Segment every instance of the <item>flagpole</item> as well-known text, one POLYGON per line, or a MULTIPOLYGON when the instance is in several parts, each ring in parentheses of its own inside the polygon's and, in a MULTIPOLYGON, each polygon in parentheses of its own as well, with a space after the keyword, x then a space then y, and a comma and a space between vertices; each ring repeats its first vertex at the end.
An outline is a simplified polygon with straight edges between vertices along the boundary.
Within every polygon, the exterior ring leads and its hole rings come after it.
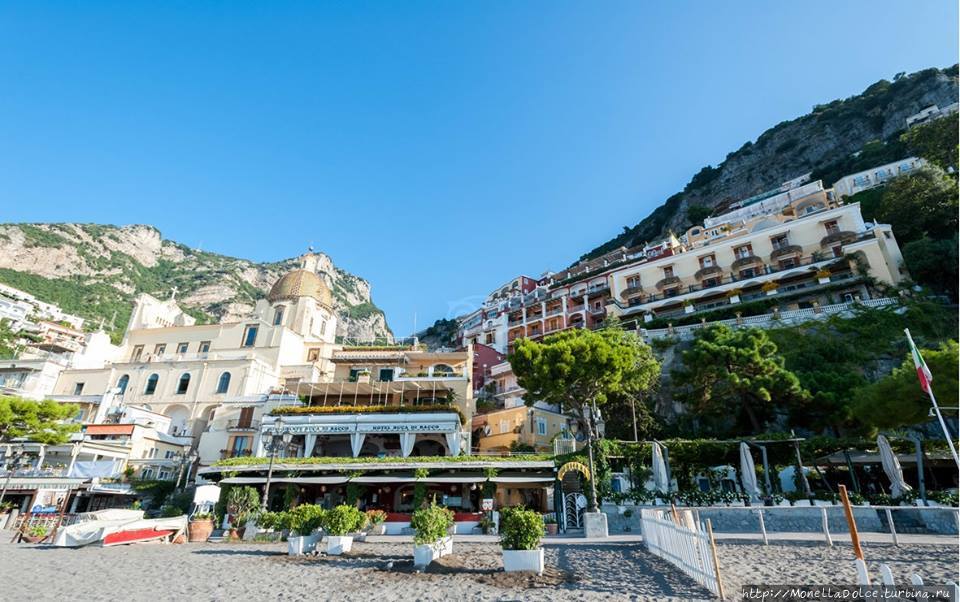
MULTIPOLYGON (((944 419, 933 392, 932 383, 929 383, 926 388, 934 410, 937 416, 953 457, 956 464, 960 467, 960 458, 958 458, 958 453, 953 441, 951 434, 944 419)), ((908 329, 903 329, 911 346, 911 351, 917 348, 908 329)), ((919 349, 915 352, 919 355, 919 349)))

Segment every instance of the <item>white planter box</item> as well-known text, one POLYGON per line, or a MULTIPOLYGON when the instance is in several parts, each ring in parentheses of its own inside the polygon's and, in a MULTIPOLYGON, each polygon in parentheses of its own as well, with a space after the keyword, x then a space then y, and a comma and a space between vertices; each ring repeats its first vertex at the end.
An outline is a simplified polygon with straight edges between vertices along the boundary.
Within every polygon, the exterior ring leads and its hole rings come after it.
POLYGON ((380 524, 371 528, 368 533, 370 535, 384 535, 386 531, 386 528, 384 524, 380 524))
POLYGON ((544 551, 542 547, 535 550, 503 550, 503 557, 504 571, 509 572, 532 571, 542 574, 544 569, 544 551))
POLYGON ((811 505, 810 500, 803 499, 805 500, 798 500, 794 502, 794 506, 803 507, 810 507, 811 505))
POLYGON ((688 305, 684 306, 684 311, 686 314, 690 314, 694 313, 695 309, 696 308, 692 305, 688 305))
POLYGON ((10 516, 8 512, 4 514, 0 514, 0 531, 6 529, 6 525, 10 516))
POLYGON ((653 319, 653 315, 649 314, 645 314, 643 318, 645 323, 651 322, 653 319))
POLYGON ((329 555, 340 555, 351 551, 353 540, 353 536, 328 536, 326 544, 326 553, 329 555))
POLYGON ((820 284, 826 284, 830 282, 832 280, 828 277, 826 278, 818 278, 819 285, 820 284))
POLYGON ((740 298, 738 294, 733 296, 729 297, 730 304, 736 304, 740 302, 740 298))
POLYGON ((288 545, 288 555, 295 556, 306 554, 314 551, 319 538, 318 534, 317 535, 301 536, 288 537, 287 541, 288 545))
POLYGON ((766 296, 772 296, 777 294, 778 290, 779 289, 774 289, 766 291, 766 296))
POLYGON ((834 504, 830 501, 822 500, 813 500, 815 506, 820 507, 831 506, 834 504))
POLYGON ((424 567, 430 564, 434 560, 446 555, 452 554, 453 548, 453 538, 448 536, 432 544, 423 544, 414 546, 414 565, 420 567, 424 567))
POLYGON ((782 507, 787 507, 791 506, 791 502, 788 500, 782 500, 776 505, 782 507))

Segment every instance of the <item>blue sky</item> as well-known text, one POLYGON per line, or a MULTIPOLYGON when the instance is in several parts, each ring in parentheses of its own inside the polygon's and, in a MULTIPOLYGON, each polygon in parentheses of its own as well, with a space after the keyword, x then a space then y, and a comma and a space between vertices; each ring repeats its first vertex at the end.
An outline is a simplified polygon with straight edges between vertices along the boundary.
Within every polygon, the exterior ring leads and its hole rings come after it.
POLYGON ((537 2, 40 2, 0 4, 0 220, 154 224, 169 238, 207 250, 264 261, 299 255, 311 242, 342 267, 372 281, 374 297, 398 335, 411 332, 415 312, 420 326, 459 311, 514 275, 561 269, 581 254, 640 220, 699 171, 776 123, 808 112, 815 104, 850 95, 896 73, 957 62, 957 2, 537 2))

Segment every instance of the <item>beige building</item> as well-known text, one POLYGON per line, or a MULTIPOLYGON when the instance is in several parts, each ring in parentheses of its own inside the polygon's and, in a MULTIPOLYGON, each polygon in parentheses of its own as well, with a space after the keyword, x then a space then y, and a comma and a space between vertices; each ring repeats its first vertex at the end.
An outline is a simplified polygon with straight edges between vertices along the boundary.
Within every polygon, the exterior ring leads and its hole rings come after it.
POLYGON ((102 368, 67 370, 61 374, 55 392, 63 402, 71 396, 114 394, 113 404, 136 405, 170 418, 169 435, 198 438, 212 418, 216 407, 260 399, 270 392, 281 390, 287 375, 318 380, 333 373, 333 364, 329 361, 335 341, 336 319, 329 287, 315 271, 316 255, 306 255, 303 261, 303 268, 290 272, 277 281, 266 298, 259 300, 248 320, 232 323, 199 325, 178 307, 172 298, 163 302, 145 294, 139 296, 116 358, 102 368))

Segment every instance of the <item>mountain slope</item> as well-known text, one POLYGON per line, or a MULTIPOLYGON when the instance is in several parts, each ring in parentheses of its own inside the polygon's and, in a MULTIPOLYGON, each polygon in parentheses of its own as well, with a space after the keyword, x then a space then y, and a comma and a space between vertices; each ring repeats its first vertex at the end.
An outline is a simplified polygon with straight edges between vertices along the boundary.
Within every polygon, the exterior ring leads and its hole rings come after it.
MULTIPOLYGON (((129 318, 133 296, 143 292, 167 299, 174 286, 179 304, 201 323, 239 319, 250 311, 258 298, 264 297, 275 280, 298 265, 296 258, 270 263, 259 263, 198 250, 163 238, 157 229, 146 225, 116 226, 88 224, 0 224, 0 281, 35 295, 40 300, 60 305, 66 311, 96 321, 113 322, 113 334, 121 333, 129 318)), ((320 254, 320 270, 327 274, 339 318, 338 335, 364 341, 392 338, 384 314, 372 303, 369 282, 335 267, 328 256, 320 254)))
POLYGON ((946 69, 929 69, 905 76, 899 73, 893 82, 882 80, 872 85, 859 95, 817 106, 807 115, 781 123, 767 130, 754 142, 747 142, 718 165, 705 167, 695 175, 682 191, 670 197, 639 223, 624 230, 620 235, 581 256, 581 260, 594 258, 622 246, 628 247, 655 240, 671 230, 680 233, 710 213, 720 211, 730 203, 776 187, 782 183, 811 172, 813 179, 823 179, 826 186, 832 185, 833 180, 848 173, 901 158, 906 150, 897 139, 900 132, 905 129, 905 119, 933 103, 943 107, 958 101, 958 69, 955 65, 946 69), (851 155, 865 150, 863 166, 851 160, 851 155))

